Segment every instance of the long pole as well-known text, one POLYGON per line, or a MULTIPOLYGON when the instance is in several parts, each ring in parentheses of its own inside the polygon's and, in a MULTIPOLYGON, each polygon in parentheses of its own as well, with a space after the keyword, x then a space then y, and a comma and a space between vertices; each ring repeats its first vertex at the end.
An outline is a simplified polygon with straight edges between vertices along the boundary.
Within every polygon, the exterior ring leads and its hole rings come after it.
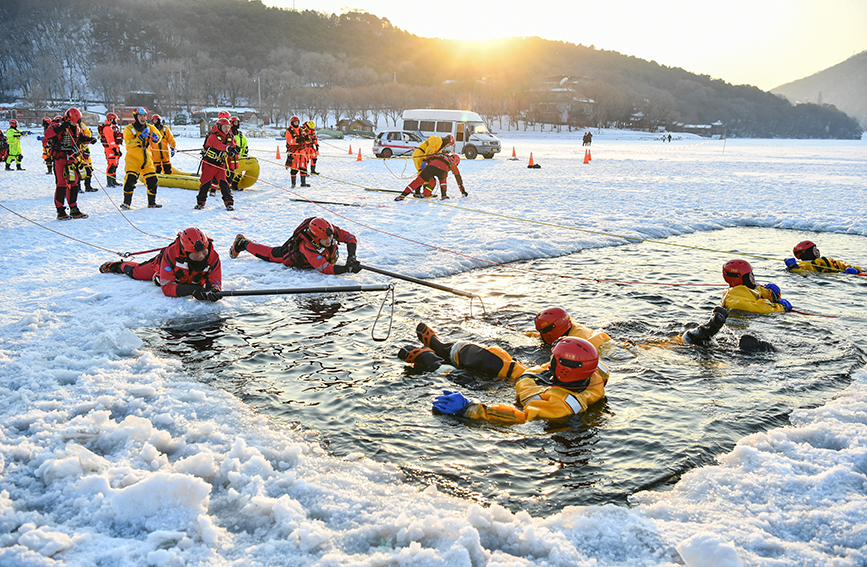
POLYGON ((386 291, 392 287, 387 284, 375 284, 372 285, 332 286, 301 288, 263 289, 257 290, 240 290, 222 291, 218 292, 221 297, 256 296, 267 295, 275 295, 294 294, 317 293, 354 292, 381 291, 386 291))
POLYGON ((398 279, 407 281, 458 295, 471 298, 479 296, 473 293, 454 288, 449 287, 409 276, 404 275, 365 265, 361 265, 363 269, 398 279))

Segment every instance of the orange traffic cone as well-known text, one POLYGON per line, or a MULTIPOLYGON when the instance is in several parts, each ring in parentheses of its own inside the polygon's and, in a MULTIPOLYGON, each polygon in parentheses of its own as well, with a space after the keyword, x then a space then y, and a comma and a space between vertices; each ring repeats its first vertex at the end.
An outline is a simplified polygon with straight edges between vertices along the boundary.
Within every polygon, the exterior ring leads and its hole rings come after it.
POLYGON ((588 164, 590 160, 589 150, 585 150, 585 154, 583 163, 586 164, 588 164))
POLYGON ((279 144, 276 153, 276 160, 281 160, 281 156, 279 146, 279 144))
POLYGON ((591 151, 588 147, 587 153, 588 157, 588 161, 592 161, 592 158, 591 151))
POLYGON ((362 157, 360 147, 358 150, 357 159, 356 161, 362 161, 362 157))
POLYGON ((353 154, 352 148, 350 143, 349 148, 348 154, 351 155, 353 154))
POLYGON ((533 167, 534 165, 533 155, 532 152, 530 154, 528 167, 533 167))
POLYGON ((516 160, 518 159, 516 153, 514 145, 511 158, 508 159, 512 160, 516 160))

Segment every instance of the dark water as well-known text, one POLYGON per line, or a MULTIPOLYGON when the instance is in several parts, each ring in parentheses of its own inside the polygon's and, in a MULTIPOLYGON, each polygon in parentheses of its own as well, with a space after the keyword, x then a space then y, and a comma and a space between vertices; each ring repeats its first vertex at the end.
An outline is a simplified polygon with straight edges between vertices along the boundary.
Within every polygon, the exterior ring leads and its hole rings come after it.
MULTIPOLYGON (((488 313, 483 314, 476 301, 471 318, 468 300, 406 283, 397 283, 394 328, 389 342, 372 342, 371 331, 382 293, 280 297, 231 318, 208 321, 174 321, 144 334, 151 349, 179 357, 194 377, 230 392, 278 424, 293 424, 318 433, 321 444, 338 457, 356 454, 400 466, 410 481, 436 485, 442 491, 486 503, 497 501, 511 509, 547 514, 567 506, 625 502, 628 496, 641 489, 665 489, 690 469, 710 464, 746 435, 787 424, 792 409, 819 406, 850 383, 850 374, 867 361, 867 312, 863 300, 867 278, 840 275, 804 277, 784 272, 782 262, 750 258, 759 283, 777 283, 796 309, 840 318, 788 314, 763 316, 734 312, 710 347, 648 346, 681 334, 688 323, 705 323, 724 288, 620 285, 583 279, 566 279, 494 268, 456 275, 437 282, 482 294, 488 313), (395 356, 400 345, 418 343, 413 329, 420 320, 429 323, 444 340, 466 340, 504 347, 522 362, 546 362, 550 351, 525 335, 538 311, 553 304, 565 307, 576 321, 607 331, 620 345, 602 351, 612 373, 606 399, 564 424, 536 422, 510 428, 430 414, 431 399, 443 389, 456 389, 489 403, 514 403, 513 385, 490 378, 459 378, 412 372, 395 356), (765 338, 778 348, 774 353, 744 354, 737 350, 737 338, 745 332, 765 338)), ((730 256, 647 243, 590 250, 570 256, 514 264, 525 269, 587 278, 653 282, 722 283, 721 266, 730 256)), ((809 237, 826 255, 855 262, 863 259, 865 237, 742 227, 670 238, 666 242, 782 258, 794 243, 809 237)))

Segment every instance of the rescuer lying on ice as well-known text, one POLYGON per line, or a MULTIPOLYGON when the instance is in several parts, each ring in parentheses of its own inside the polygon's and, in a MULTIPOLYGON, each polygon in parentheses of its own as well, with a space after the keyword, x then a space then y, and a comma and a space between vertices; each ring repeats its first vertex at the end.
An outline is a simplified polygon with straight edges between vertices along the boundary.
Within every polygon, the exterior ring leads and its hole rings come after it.
POLYGON ((295 267, 303 269, 314 269, 324 274, 359 273, 362 268, 356 257, 357 239, 354 235, 321 218, 312 217, 303 221, 295 230, 292 235, 282 246, 272 247, 251 241, 241 234, 237 235, 229 251, 230 258, 237 258, 241 251, 246 251, 263 260, 276 263, 282 263, 287 267, 295 267), (339 257, 338 245, 341 241, 346 244, 347 254, 345 265, 337 265, 339 257))
POLYGON ((123 273, 134 279, 145 281, 149 280, 160 286, 164 295, 171 297, 182 297, 191 295, 197 300, 218 301, 221 297, 221 261, 212 241, 199 228, 190 227, 179 233, 176 239, 156 256, 147 261, 140 263, 129 261, 106 262, 100 266, 100 273, 123 273))

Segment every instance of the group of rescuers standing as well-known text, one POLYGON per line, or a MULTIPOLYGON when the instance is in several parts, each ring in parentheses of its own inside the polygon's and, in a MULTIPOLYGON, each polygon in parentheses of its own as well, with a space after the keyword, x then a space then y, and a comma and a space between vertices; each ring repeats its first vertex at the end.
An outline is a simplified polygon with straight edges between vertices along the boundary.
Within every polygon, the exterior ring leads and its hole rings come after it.
MULTIPOLYGON (((563 308, 553 307, 541 311, 535 318, 535 328, 542 341, 552 347, 549 362, 538 366, 525 366, 500 347, 480 345, 465 341, 443 342, 428 324, 419 323, 415 331, 422 346, 407 345, 400 348, 398 357, 418 370, 443 373, 466 372, 515 381, 518 406, 499 404, 493 406, 469 400, 460 392, 447 390, 434 399, 432 411, 505 425, 518 424, 537 419, 561 420, 580 413, 604 397, 609 371, 599 360, 599 348, 613 340, 606 333, 575 322, 563 308)), ((192 226, 179 233, 176 239, 155 257, 145 262, 107 262, 100 267, 102 273, 123 273, 137 280, 153 280, 167 297, 191 296, 199 300, 216 301, 222 298, 221 263, 212 240, 199 229, 192 226)), ((358 240, 354 235, 322 218, 312 217, 303 221, 281 246, 274 247, 254 242, 239 233, 228 250, 233 260, 245 251, 262 260, 303 269, 314 269, 324 274, 359 273, 363 268, 356 256, 358 240), (338 264, 338 243, 346 244, 347 258, 343 266, 338 264)), ((657 345, 706 345, 725 323, 731 309, 761 314, 790 311, 792 307, 775 284, 757 285, 751 265, 745 260, 736 259, 724 263, 722 274, 729 287, 707 323, 690 329, 657 345)), ((865 276, 860 267, 822 256, 813 241, 803 241, 794 247, 795 258, 785 260, 787 270, 799 272, 838 272, 865 276)), ((749 352, 774 351, 773 345, 746 333, 739 339, 739 349, 749 352)))
MULTIPOLYGON (((138 106, 133 112, 133 121, 121 130, 116 113, 108 112, 104 123, 98 125, 98 134, 106 155, 106 182, 108 187, 123 186, 123 203, 119 206, 123 210, 130 210, 136 184, 141 179, 145 185, 149 208, 162 208, 156 201, 158 174, 171 175, 173 171, 170 159, 176 152, 176 143, 173 134, 158 114, 152 115, 149 124, 147 109, 138 106), (119 160, 124 155, 121 146, 125 149, 124 177, 122 185, 117 179, 119 160)), ((89 145, 96 143, 97 139, 83 122, 81 112, 73 106, 64 115, 43 119, 43 157, 49 174, 54 174, 56 182, 54 202, 59 220, 88 218, 78 207, 77 199, 83 180, 86 191, 96 191, 91 185, 93 168, 90 156, 89 145)), ((240 128, 240 119, 222 110, 206 138, 202 150, 200 185, 195 209, 203 209, 209 194, 213 195, 219 187, 225 208, 230 211, 234 210, 233 191, 240 191, 238 184, 243 174, 237 171, 239 160, 248 157, 248 142, 240 128)))

